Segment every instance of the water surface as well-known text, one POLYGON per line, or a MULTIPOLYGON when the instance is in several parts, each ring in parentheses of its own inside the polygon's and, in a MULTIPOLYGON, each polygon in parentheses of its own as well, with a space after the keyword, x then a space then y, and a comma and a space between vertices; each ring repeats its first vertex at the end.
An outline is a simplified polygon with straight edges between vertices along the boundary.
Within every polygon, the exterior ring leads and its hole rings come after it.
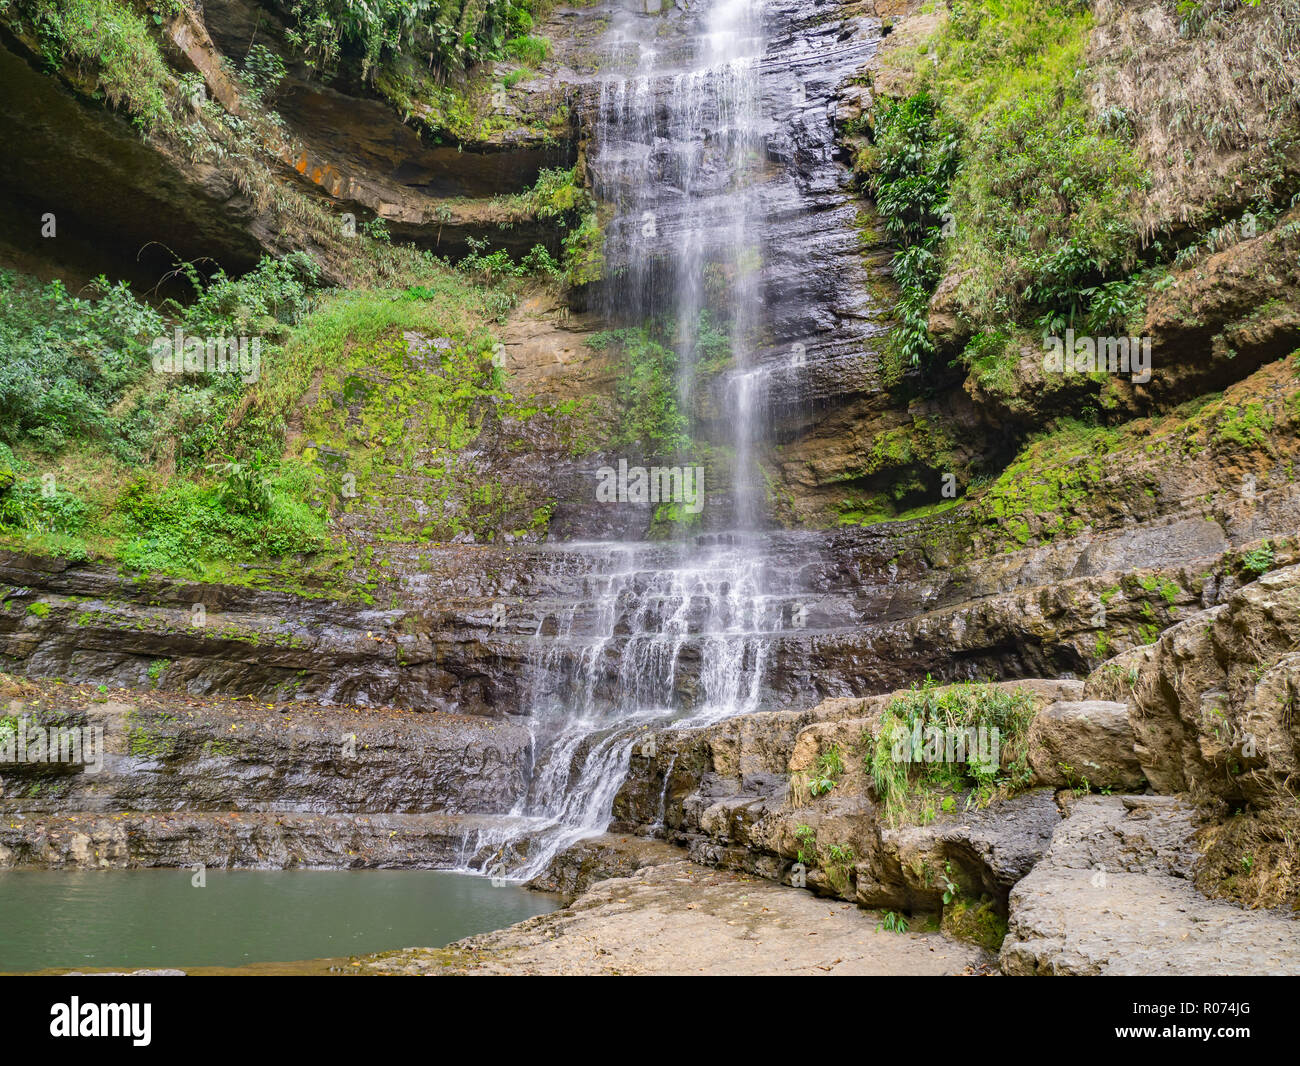
POLYGON ((489 879, 438 871, 207 871, 205 887, 194 887, 190 870, 64 871, 0 871, 0 973, 60 967, 134 967, 225 966, 343 956, 412 946, 439 947, 468 935, 494 930, 557 907, 556 898, 508 884, 495 887, 489 879))

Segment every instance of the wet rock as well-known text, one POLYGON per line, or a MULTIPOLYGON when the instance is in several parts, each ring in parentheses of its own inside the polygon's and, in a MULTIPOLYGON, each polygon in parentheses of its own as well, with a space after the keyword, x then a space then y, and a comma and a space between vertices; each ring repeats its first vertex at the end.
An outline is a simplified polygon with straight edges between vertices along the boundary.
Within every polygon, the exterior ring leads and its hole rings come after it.
POLYGON ((7 812, 144 810, 427 813, 507 811, 524 788, 531 741, 526 729, 514 724, 384 709, 336 708, 307 705, 268 705, 232 700, 187 699, 168 694, 118 693, 110 700, 91 689, 46 684, 26 698, 10 702, 7 713, 27 730, 61 727, 103 732, 102 766, 48 763, 0 764, 0 801, 7 812))
MULTIPOLYGON (((666 731, 655 735, 652 754, 634 754, 628 779, 614 803, 616 826, 659 834, 686 847, 692 860, 791 883, 803 878, 814 891, 854 900, 861 905, 928 911, 942 910, 946 876, 971 900, 988 899, 995 910, 1005 913, 1010 889, 1042 857, 1060 816, 1051 788, 1037 788, 974 810, 936 810, 924 824, 893 825, 880 809, 862 758, 864 739, 877 735, 879 716, 896 694, 858 699, 832 699, 805 711, 740 716, 703 729, 666 731), (805 783, 823 753, 835 749, 843 766, 831 790, 810 798, 805 783)), ((1043 733, 1064 750, 1118 760, 1114 745, 1099 742, 1096 709, 1091 716, 1058 712, 1043 733)), ((1030 691, 1042 712, 1076 703, 1084 685, 1077 681, 1033 680, 1005 685, 1030 691)), ((1104 706, 1111 726, 1116 707, 1104 706)))
POLYGON ((682 857, 681 849, 659 841, 613 834, 602 834, 579 842, 556 856, 545 873, 528 882, 527 887, 559 894, 568 904, 599 881, 630 876, 643 868, 679 861, 682 857))
POLYGON ((116 813, 18 814, 0 811, 0 868, 31 867, 49 869, 116 869, 162 867, 182 868, 180 876, 198 864, 208 868, 431 869, 453 867, 474 856, 465 854, 465 839, 499 823, 496 819, 438 814, 343 814, 288 812, 255 812, 125 811, 116 813))

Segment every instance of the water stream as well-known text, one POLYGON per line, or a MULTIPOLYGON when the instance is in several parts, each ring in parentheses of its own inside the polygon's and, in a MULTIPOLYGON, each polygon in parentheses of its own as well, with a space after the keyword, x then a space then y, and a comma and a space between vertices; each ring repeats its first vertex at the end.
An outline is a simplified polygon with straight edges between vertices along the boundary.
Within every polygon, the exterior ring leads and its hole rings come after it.
POLYGON ((709 486, 710 494, 730 500, 732 532, 715 537, 686 537, 666 551, 662 545, 572 545, 593 559, 590 600, 567 608, 533 639, 531 708, 534 762, 530 784, 503 827, 465 841, 465 862, 510 881, 536 877, 562 849, 605 828, 633 749, 650 729, 703 725, 756 709, 761 694, 768 644, 783 625, 783 601, 767 593, 761 545, 762 493, 753 453, 761 438, 764 369, 750 364, 762 312, 760 237, 763 205, 756 192, 764 171, 764 125, 760 73, 765 46, 759 0, 715 0, 688 40, 666 48, 654 35, 657 21, 624 13, 612 23, 607 40, 611 64, 623 68, 600 85, 592 164, 596 195, 615 210, 604 244, 607 276, 600 308, 610 325, 667 324, 677 359, 679 403, 690 412, 697 387, 697 342, 704 323, 730 340, 731 364, 722 388, 731 484, 709 486), (687 656, 696 658, 688 678, 682 669, 687 656), (564 674, 560 661, 579 664, 564 674))

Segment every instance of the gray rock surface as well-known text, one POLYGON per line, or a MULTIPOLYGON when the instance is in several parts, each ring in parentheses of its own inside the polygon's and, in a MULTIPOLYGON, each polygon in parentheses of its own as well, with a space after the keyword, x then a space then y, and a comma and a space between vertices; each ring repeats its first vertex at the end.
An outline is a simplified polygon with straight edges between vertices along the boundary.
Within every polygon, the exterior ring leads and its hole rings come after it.
POLYGON ((1196 812, 1180 801, 1171 797, 1089 796, 1074 802, 1070 817, 1057 828, 1046 857, 1011 891, 1009 930, 1000 954, 1003 972, 1014 975, 1197 975, 1300 974, 1300 923, 1278 911, 1248 911, 1229 903, 1207 899, 1189 881, 1197 857, 1192 842, 1196 812))

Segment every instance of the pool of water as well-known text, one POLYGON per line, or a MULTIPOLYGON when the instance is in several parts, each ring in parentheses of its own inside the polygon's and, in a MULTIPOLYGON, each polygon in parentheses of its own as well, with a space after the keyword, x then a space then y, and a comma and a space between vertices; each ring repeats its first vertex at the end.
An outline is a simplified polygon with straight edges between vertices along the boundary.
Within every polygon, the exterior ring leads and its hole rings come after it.
POLYGON ((0 871, 0 971, 27 971, 48 968, 226 966, 344 956, 411 946, 439 947, 468 935, 501 928, 559 906, 554 897, 477 877, 436 871, 207 871, 205 887, 196 887, 190 870, 72 871, 16 871, 0 871))

